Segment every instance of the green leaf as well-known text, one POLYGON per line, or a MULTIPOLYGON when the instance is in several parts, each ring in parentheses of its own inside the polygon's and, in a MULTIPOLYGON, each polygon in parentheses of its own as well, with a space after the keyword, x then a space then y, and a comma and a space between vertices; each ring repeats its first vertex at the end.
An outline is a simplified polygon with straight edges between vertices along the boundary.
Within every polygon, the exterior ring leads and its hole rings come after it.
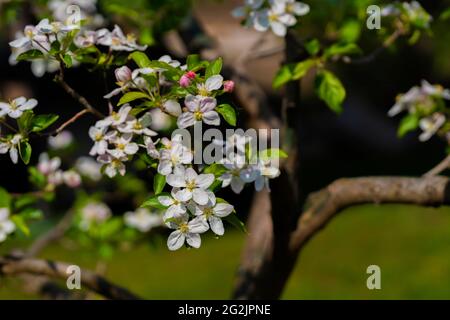
POLYGON ((23 219, 24 221, 31 220, 38 220, 42 218, 43 217, 43 213, 42 210, 35 208, 30 207, 21 211, 19 214, 23 219))
POLYGON ((129 55, 130 60, 131 59, 141 68, 149 67, 150 63, 150 60, 145 53, 137 51, 135 51, 129 55))
POLYGON ((448 8, 442 12, 439 17, 439 19, 444 20, 450 19, 450 8, 448 8))
POLYGON ((39 132, 44 130, 50 126, 55 122, 58 120, 59 116, 55 114, 49 114, 45 115, 38 115, 32 118, 30 127, 32 132, 39 132))
POLYGON ((167 209, 167 207, 161 204, 158 199, 161 196, 170 196, 170 194, 166 193, 160 193, 159 195, 155 195, 151 197, 142 203, 141 207, 150 207, 158 209, 167 209))
POLYGON ((35 114, 31 111, 27 111, 23 113, 23 114, 17 121, 19 128, 19 130, 21 133, 26 135, 26 134, 30 129, 34 115, 35 114))
POLYGON ((25 235, 28 236, 30 235, 30 231, 24 219, 19 215, 15 215, 11 216, 11 219, 19 230, 25 235))
POLYGON ((188 70, 192 70, 194 69, 201 64, 200 56, 197 54, 192 54, 187 57, 187 66, 188 70))
POLYGON ((153 187, 155 195, 159 195, 162 191, 163 190, 165 185, 166 185, 166 178, 165 176, 158 173, 157 173, 154 178, 153 187))
POLYGON ((339 37, 342 42, 350 43, 351 42, 357 42, 360 36, 361 32, 361 26, 358 20, 349 20, 340 28, 339 33, 339 37))
POLYGON ((51 45, 49 53, 51 55, 55 55, 60 52, 61 46, 60 42, 56 40, 51 43, 51 45))
POLYGON ((400 138, 401 137, 405 136, 408 132, 413 131, 418 128, 419 124, 420 118, 417 114, 409 114, 402 118, 402 119, 398 129, 397 134, 400 138))
POLYGON ((222 58, 221 59, 220 57, 215 60, 209 63, 208 67, 206 69, 205 74, 205 78, 207 79, 212 76, 215 75, 220 74, 220 71, 221 73, 223 63, 222 58))
POLYGON ((22 141, 19 145, 19 153, 21 158, 25 165, 28 165, 31 157, 32 149, 31 145, 27 142, 26 141, 22 141))
POLYGON ((305 47, 309 54, 313 56, 317 54, 319 52, 320 48, 320 42, 317 40, 319 39, 313 39, 305 44, 305 47))
POLYGON ((16 59, 17 61, 30 60, 41 58, 45 57, 44 56, 44 54, 40 51, 36 49, 32 49, 32 50, 27 51, 20 54, 16 59))
POLYGON ((29 167, 28 170, 29 174, 29 178, 30 182, 39 188, 43 188, 45 186, 46 182, 46 177, 39 171, 38 171, 36 167, 29 167))
POLYGON ((229 124, 233 126, 236 126, 236 112, 234 108, 231 105, 227 104, 222 104, 218 106, 217 106, 215 110, 220 114, 221 114, 225 121, 229 124))
POLYGON ((335 112, 338 113, 342 112, 342 104, 345 99, 346 95, 346 91, 341 82, 334 74, 328 71, 324 70, 319 73, 316 77, 315 86, 317 95, 324 101, 325 101, 329 108, 335 112))
POLYGON ((288 157, 287 153, 280 149, 272 148, 268 149, 267 149, 260 151, 258 155, 260 159, 264 161, 269 160, 282 158, 286 158, 288 157))
POLYGON ((69 54, 65 54, 63 57, 63 61, 66 67, 68 68, 72 67, 73 63, 72 58, 69 54))
POLYGON ((292 80, 296 80, 300 79, 305 76, 310 69, 316 65, 316 61, 312 59, 309 59, 305 60, 296 64, 292 72, 292 80))
POLYGON ((292 80, 292 70, 293 66, 291 65, 283 65, 279 70, 276 75, 273 81, 272 85, 274 89, 277 89, 281 87, 288 82, 292 80))
POLYGON ((149 97, 146 93, 134 91, 133 92, 129 92, 123 95, 120 100, 118 104, 118 106, 125 104, 138 99, 148 99, 149 97))
POLYGON ((4 188, 0 187, 0 208, 10 208, 12 198, 11 196, 4 188))
POLYGON ((224 220, 225 220, 241 231, 245 233, 248 233, 244 223, 239 219, 235 213, 232 213, 225 217, 224 220))
POLYGON ((205 168, 203 171, 203 173, 208 174, 214 174, 215 177, 219 177, 220 176, 228 170, 224 167, 224 165, 216 163, 213 163, 205 168))
POLYGON ((325 50, 324 54, 324 58, 327 59, 334 56, 340 56, 347 55, 360 54, 363 52, 362 51, 357 44, 353 43, 338 43, 331 46, 325 50))

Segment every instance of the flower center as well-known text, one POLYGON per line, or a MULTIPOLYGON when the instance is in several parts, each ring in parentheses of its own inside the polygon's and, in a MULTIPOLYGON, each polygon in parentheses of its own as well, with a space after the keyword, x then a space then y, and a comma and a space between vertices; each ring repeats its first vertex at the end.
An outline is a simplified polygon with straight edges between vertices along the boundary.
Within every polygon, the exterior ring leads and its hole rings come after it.
POLYGON ((195 111, 194 113, 194 117, 197 121, 201 121, 202 120, 202 116, 203 116, 201 111, 195 111))
POLYGON ((116 46, 121 44, 121 42, 119 38, 115 37, 114 36, 111 40, 112 45, 116 46))
POLYGON ((269 21, 272 22, 276 22, 278 20, 278 16, 275 14, 270 14, 268 17, 269 21))
POLYGON ((137 121, 134 125, 133 129, 134 128, 136 130, 141 130, 143 127, 141 123, 137 121))
POLYGON ((133 44, 136 40, 136 37, 132 34, 127 34, 126 38, 127 40, 127 42, 132 42, 133 44))
POLYGON ((102 140, 103 138, 103 134, 99 133, 98 132, 95 136, 95 141, 97 141, 97 142, 102 140))
POLYGON ((125 144, 121 143, 120 143, 116 145, 119 150, 124 150, 126 146, 125 144))
POLYGON ((208 218, 212 216, 213 214, 214 213, 212 208, 205 208, 203 212, 206 218, 208 218))
POLYGON ((189 231, 189 227, 187 223, 185 222, 179 225, 179 229, 181 233, 188 233, 189 231))
POLYGON ((196 188, 196 184, 195 181, 188 181, 186 185, 186 188, 191 191, 196 188))

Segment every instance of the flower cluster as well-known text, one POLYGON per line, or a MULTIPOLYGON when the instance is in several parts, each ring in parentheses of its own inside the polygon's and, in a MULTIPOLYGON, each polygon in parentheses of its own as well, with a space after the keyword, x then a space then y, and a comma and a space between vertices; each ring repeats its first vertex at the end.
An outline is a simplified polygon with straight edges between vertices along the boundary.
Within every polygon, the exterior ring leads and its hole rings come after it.
POLYGON ((404 24, 411 24, 415 27, 421 29, 428 29, 433 18, 421 5, 418 1, 413 1, 411 2, 397 2, 386 6, 382 8, 381 14, 382 16, 399 18, 404 24))
POLYGON ((152 229, 163 225, 163 220, 160 214, 156 212, 152 212, 145 208, 140 208, 135 211, 129 211, 124 214, 124 221, 126 225, 139 231, 143 233, 149 232, 152 229))
POLYGON ((101 202, 94 202, 92 201, 85 204, 81 209, 81 220, 79 225, 82 230, 88 230, 93 225, 97 225, 102 223, 109 219, 112 215, 111 209, 105 204, 101 202))
POLYGON ((426 141, 441 130, 446 134, 445 125, 449 116, 449 112, 444 103, 445 100, 450 100, 450 89, 445 89, 439 85, 432 85, 423 79, 421 86, 416 86, 412 88, 406 93, 398 96, 396 103, 389 111, 388 115, 392 117, 404 111, 408 111, 408 115, 402 123, 405 129, 400 128, 403 133, 415 129, 418 125, 422 131, 419 141, 426 141))
POLYGON ((293 26, 298 22, 296 17, 303 16, 309 13, 310 9, 309 5, 295 0, 271 0, 267 1, 263 0, 245 0, 244 6, 236 8, 232 13, 235 18, 244 18, 244 24, 248 27, 253 27, 256 31, 264 32, 271 29, 274 34, 281 37, 285 36, 288 28, 293 26))
POLYGON ((71 169, 66 171, 60 169, 61 164, 61 160, 59 157, 49 158, 48 153, 42 153, 39 157, 39 161, 37 165, 37 170, 46 178, 47 184, 46 190, 51 190, 58 186, 64 184, 71 188, 78 188, 81 184, 81 177, 76 171, 71 169))

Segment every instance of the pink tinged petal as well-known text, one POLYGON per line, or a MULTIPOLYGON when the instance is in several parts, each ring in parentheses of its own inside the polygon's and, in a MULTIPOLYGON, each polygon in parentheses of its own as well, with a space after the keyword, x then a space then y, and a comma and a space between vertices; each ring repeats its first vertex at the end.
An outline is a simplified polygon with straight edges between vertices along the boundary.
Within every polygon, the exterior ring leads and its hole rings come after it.
POLYGON ((205 85, 206 88, 209 92, 220 89, 222 87, 223 81, 223 77, 220 75, 214 75, 212 76, 206 80, 205 85))
POLYGON ((189 111, 193 112, 197 111, 200 107, 200 101, 201 97, 190 95, 188 95, 185 99, 185 105, 188 109, 189 111))
POLYGON ((195 248, 199 248, 201 245, 201 238, 199 234, 192 233, 188 233, 186 236, 186 241, 191 247, 195 248))
POLYGON ((164 102, 163 107, 165 112, 173 116, 177 117, 181 115, 181 106, 177 101, 173 100, 169 100, 164 102))
POLYGON ((192 199, 193 193, 189 190, 185 188, 186 189, 182 189, 178 190, 175 194, 175 198, 179 201, 184 202, 186 202, 192 199))
POLYGON ((208 218, 208 221, 210 225, 212 231, 217 235, 222 236, 224 233, 224 228, 223 223, 221 219, 217 217, 212 216, 208 218))
POLYGON ((174 251, 180 249, 184 244, 186 237, 185 235, 178 230, 176 230, 170 234, 167 241, 167 245, 169 250, 174 251))
POLYGON ((202 119, 203 117, 203 120, 206 124, 213 125, 217 126, 220 125, 220 118, 217 112, 215 111, 209 111, 205 113, 204 112, 202 119))
POLYGON ((233 212, 234 208, 232 205, 225 203, 217 203, 213 210, 215 216, 220 217, 222 218, 227 216, 233 212))
POLYGON ((204 189, 206 189, 213 183, 215 178, 214 174, 201 174, 194 178, 196 183, 197 187, 204 189))
POLYGON ((188 223, 189 229, 189 233, 202 233, 206 232, 209 228, 209 227, 204 217, 202 216, 200 216, 193 219, 188 223))
POLYGON ((173 187, 177 187, 179 188, 184 187, 186 186, 186 182, 184 178, 184 176, 176 174, 169 174, 166 179, 168 184, 173 187))
POLYGON ((203 113, 207 113, 205 112, 211 111, 215 109, 217 105, 217 102, 215 98, 207 97, 203 97, 200 103, 200 111, 203 113))
POLYGON ((195 122, 194 114, 189 112, 185 112, 178 118, 177 123, 178 127, 182 129, 192 126, 196 123, 195 122))
POLYGON ((30 110, 34 108, 38 103, 39 102, 35 99, 31 99, 29 100, 20 106, 20 108, 22 111, 26 110, 30 110))
POLYGON ((208 193, 203 189, 197 188, 193 190, 193 195, 192 197, 195 202, 200 205, 205 205, 208 203, 209 199, 208 193))

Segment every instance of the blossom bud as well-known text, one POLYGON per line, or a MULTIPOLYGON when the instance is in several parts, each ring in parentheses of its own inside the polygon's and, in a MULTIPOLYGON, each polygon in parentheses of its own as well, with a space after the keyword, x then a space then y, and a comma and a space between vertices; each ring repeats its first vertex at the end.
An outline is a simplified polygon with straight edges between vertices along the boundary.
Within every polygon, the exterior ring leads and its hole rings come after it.
POLYGON ((183 75, 180 79, 179 82, 180 86, 184 88, 189 86, 191 81, 187 75, 183 75))
POLYGON ((63 179, 66 185, 71 188, 76 188, 80 186, 81 184, 81 178, 79 174, 77 172, 73 171, 67 171, 63 173, 63 179))
POLYGON ((233 81, 229 80, 225 81, 224 81, 223 85, 224 87, 224 91, 227 92, 232 92, 234 89, 235 83, 233 81))
POLYGON ((115 76, 118 82, 120 82, 124 83, 130 81, 132 78, 132 72, 127 66, 123 66, 121 67, 116 69, 115 72, 115 76))

